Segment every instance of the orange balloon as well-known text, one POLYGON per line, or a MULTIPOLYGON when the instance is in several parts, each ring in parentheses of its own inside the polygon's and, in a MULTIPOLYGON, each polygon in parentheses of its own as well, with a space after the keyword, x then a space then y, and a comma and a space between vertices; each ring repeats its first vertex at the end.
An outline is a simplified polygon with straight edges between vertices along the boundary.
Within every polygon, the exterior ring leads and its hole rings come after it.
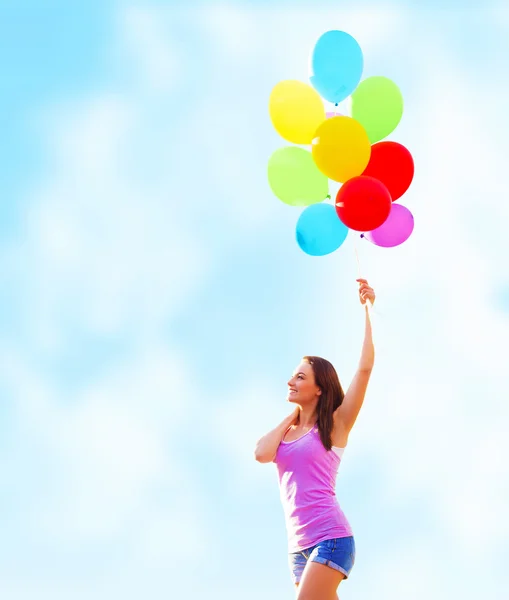
POLYGON ((332 180, 343 183, 354 177, 361 175, 369 163, 371 152, 371 145, 367 134, 364 128, 358 121, 346 116, 338 116, 328 119, 320 124, 316 131, 312 144, 312 156, 319 170, 332 180))

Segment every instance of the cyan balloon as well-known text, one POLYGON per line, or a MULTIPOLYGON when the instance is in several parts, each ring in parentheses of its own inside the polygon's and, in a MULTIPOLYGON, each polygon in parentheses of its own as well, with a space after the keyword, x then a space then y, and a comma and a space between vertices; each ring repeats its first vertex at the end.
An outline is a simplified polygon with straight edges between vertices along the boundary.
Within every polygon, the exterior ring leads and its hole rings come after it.
POLYGON ((296 237, 299 247, 306 253, 312 256, 321 256, 332 253, 342 245, 348 234, 348 229, 339 219, 334 206, 326 203, 312 205, 306 208, 301 214, 298 220, 296 228, 296 237))
POLYGON ((318 40, 311 55, 311 64, 310 81, 312 85, 325 100, 334 103, 339 103, 349 96, 355 90, 361 79, 364 65, 362 51, 358 43, 352 36, 345 32, 336 30, 325 32, 318 40))

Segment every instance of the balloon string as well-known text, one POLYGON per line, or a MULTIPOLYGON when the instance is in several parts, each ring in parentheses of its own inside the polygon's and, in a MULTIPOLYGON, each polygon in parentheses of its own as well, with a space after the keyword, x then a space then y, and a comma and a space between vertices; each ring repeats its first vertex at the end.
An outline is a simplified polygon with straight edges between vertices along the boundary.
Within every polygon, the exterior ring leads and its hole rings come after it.
POLYGON ((354 235, 354 241, 353 241, 355 257, 356 258, 357 270, 357 274, 358 278, 361 278, 361 271, 360 262, 357 244, 356 237, 355 233, 354 235))
MULTIPOLYGON (((361 266, 360 261, 357 243, 356 239, 356 235, 354 233, 353 241, 354 251, 356 260, 357 268, 357 275, 359 279, 362 278, 361 266)), ((366 304, 370 313, 370 315, 373 309, 373 305, 370 299, 369 301, 369 298, 366 304)))

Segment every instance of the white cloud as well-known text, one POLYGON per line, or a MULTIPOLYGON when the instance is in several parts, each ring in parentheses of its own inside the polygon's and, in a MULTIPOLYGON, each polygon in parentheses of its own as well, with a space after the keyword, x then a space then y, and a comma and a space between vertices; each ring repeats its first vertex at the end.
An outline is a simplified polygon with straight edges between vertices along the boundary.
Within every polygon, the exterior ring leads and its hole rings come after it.
POLYGON ((76 184, 81 183, 80 179, 87 175, 92 191, 100 191, 101 180, 114 181, 121 169, 125 149, 133 129, 136 116, 136 109, 125 95, 109 91, 105 91, 59 108, 53 112, 50 124, 51 136, 48 144, 55 157, 61 179, 75 185, 75 193, 80 193, 80 187, 76 184), (79 174, 81 178, 75 177, 79 174))
POLYGON ((452 586, 444 565, 440 562, 441 554, 433 542, 414 538, 411 543, 407 543, 390 552, 390 556, 384 555, 375 556, 371 553, 372 564, 365 567, 364 577, 354 577, 352 572, 352 587, 355 586, 356 590, 351 589, 351 596, 346 594, 346 586, 344 596, 346 600, 353 598, 357 595, 371 594, 374 587, 378 590, 378 597, 382 600, 396 598, 413 598, 417 600, 446 597, 452 586))
POLYGON ((357 39, 369 64, 369 54, 381 43, 386 44, 391 37, 404 29, 408 13, 400 6, 386 5, 382 7, 374 4, 351 9, 347 7, 333 8, 329 6, 315 6, 311 8, 295 5, 288 9, 275 6, 241 6, 230 3, 218 3, 201 8, 196 11, 196 16, 226 59, 232 62, 243 62, 256 60, 257 64, 265 64, 281 73, 287 71, 283 79, 306 79, 309 55, 317 39, 325 32, 332 29, 339 29, 347 32, 357 39))
POLYGON ((178 57, 179 49, 170 38, 166 27, 168 23, 168 19, 161 19, 159 14, 149 8, 134 6, 129 6, 121 13, 120 34, 120 45, 124 54, 127 44, 131 61, 130 66, 138 65, 137 75, 142 79, 143 89, 158 93, 166 93, 172 90, 176 81, 180 75, 181 63, 178 57))
MULTIPOLYGON (((154 102, 170 90, 176 76, 175 61, 155 14, 127 11, 123 25, 129 48, 140 60, 140 69, 131 88, 97 90, 81 99, 63 102, 41 114, 49 167, 46 176, 32 191, 23 244, 13 246, 2 267, 23 291, 24 305, 21 309, 26 330, 26 338, 4 343, 0 377, 13 402, 12 426, 20 433, 9 440, 8 455, 2 454, 3 486, 25 495, 16 517, 30 541, 44 538, 48 552, 107 544, 124 539, 125 568, 166 571, 202 558, 210 543, 199 492, 201 485, 187 472, 181 450, 173 438, 189 418, 188 404, 198 397, 185 363, 168 348, 164 328, 199 284, 211 258, 192 226, 165 170, 157 173, 150 156, 165 160, 168 138, 153 136, 148 158, 144 148, 147 132, 157 127, 159 115, 151 113, 154 102), (59 378, 43 367, 63 360, 76 343, 70 325, 99 340, 131 331, 132 351, 102 369, 69 397, 61 390, 59 378), (20 479, 18 468, 34 469, 39 462, 44 466, 35 504, 26 495, 34 493, 30 483, 20 479)), ((48 583, 38 577, 38 593, 66 597, 66 576, 55 568, 48 583)), ((9 576, 12 597, 30 597, 31 591, 9 576)), ((89 587, 102 593, 99 579, 89 587)), ((117 583, 124 575, 116 572, 117 583)))
POLYGON ((72 311, 96 332, 110 333, 130 322, 153 328, 169 313, 175 310, 197 284, 208 262, 202 243, 182 218, 174 197, 166 195, 165 174, 161 173, 158 186, 129 167, 131 161, 136 160, 137 131, 145 119, 150 123, 149 112, 133 103, 125 96, 100 92, 85 101, 54 113, 50 119, 50 145, 55 165, 53 174, 34 194, 34 207, 28 218, 28 244, 19 261, 32 266, 38 275, 31 292, 40 298, 31 308, 32 329, 58 345, 57 335, 49 332, 51 325, 62 311, 72 311))
MULTIPOLYGON (((137 354, 115 371, 92 383, 67 406, 55 388, 22 363, 11 358, 2 376, 17 392, 17 414, 24 441, 30 440, 47 456, 52 473, 59 473, 59 480, 44 490, 31 517, 32 531, 44 531, 50 540, 76 544, 77 540, 98 541, 120 533, 134 517, 143 519, 145 527, 138 553, 146 546, 152 556, 162 542, 156 540, 154 531, 158 523, 165 527, 177 515, 182 515, 174 525, 175 533, 180 526, 184 535, 191 535, 194 529, 206 540, 206 530, 203 526, 198 507, 190 514, 182 509, 192 506, 197 495, 192 480, 183 469, 175 452, 178 447, 172 439, 187 418, 187 403, 196 396, 191 377, 181 360, 159 347, 152 347, 148 354, 137 354), (168 490, 164 509, 158 505, 156 489, 168 490), (152 505, 153 509, 145 518, 146 507, 152 505), (187 522, 181 517, 189 514, 187 522)), ((173 552, 170 538, 165 551, 173 552)), ((179 547, 181 557, 186 549, 179 547)))
POLYGON ((495 3, 493 11, 493 14, 495 22, 509 27, 509 9, 506 3, 495 3))

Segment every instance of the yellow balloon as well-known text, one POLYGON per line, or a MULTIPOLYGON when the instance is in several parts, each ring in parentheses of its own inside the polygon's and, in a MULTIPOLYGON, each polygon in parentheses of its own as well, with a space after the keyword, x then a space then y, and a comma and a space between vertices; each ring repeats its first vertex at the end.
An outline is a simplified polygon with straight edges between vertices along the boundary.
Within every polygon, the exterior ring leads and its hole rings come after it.
POLYGON ((272 90, 269 101, 269 111, 271 120, 276 130, 285 140, 297 144, 311 144, 317 128, 325 119, 325 110, 323 102, 318 93, 310 86, 302 82, 294 80, 286 80, 278 83, 272 90))
POLYGON ((338 116, 326 119, 317 129, 312 144, 312 156, 319 170, 332 180, 343 183, 356 176, 361 175, 367 166, 371 155, 371 146, 367 132, 359 122, 349 117, 343 116, 338 116))

